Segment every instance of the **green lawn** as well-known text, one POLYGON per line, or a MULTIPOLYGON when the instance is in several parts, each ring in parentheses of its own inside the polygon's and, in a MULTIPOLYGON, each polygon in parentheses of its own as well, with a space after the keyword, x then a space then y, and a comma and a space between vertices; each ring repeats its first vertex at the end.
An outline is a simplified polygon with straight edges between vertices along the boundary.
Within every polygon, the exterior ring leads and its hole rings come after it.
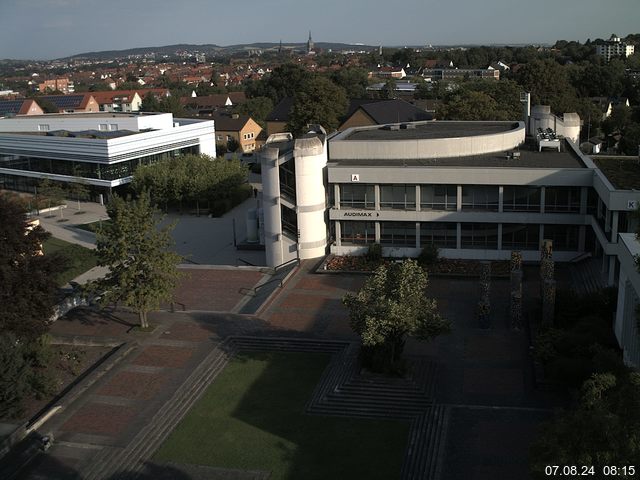
POLYGON ((106 225, 110 223, 112 221, 110 220, 105 220, 101 221, 98 221, 86 224, 73 225, 75 229, 76 228, 88 231, 94 233, 96 233, 97 229, 102 225, 106 225))
POLYGON ((45 254, 59 253, 67 260, 66 269, 58 276, 58 284, 62 286, 93 267, 97 265, 97 258, 94 251, 81 246, 74 244, 52 237, 51 237, 43 243, 43 250, 45 254))
POLYGON ((304 414, 304 408, 329 360, 328 355, 280 353, 250 353, 236 356, 210 387, 155 454, 156 461, 207 465, 224 468, 271 471, 271 479, 382 479, 387 480, 399 477, 409 429, 409 422, 316 416, 304 414))

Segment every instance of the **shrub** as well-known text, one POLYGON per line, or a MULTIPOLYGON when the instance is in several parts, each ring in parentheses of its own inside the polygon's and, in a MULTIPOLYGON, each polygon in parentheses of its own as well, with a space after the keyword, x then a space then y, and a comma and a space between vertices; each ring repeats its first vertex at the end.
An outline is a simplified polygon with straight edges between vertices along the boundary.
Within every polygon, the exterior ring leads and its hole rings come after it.
POLYGON ((366 260, 374 262, 381 261, 383 257, 382 256, 382 247, 379 243, 375 243, 370 245, 368 251, 366 255, 366 260))
POLYGON ((435 244, 431 243, 431 244, 425 246, 422 250, 418 258, 418 262, 421 266, 425 267, 430 266, 434 264, 438 261, 439 257, 439 249, 435 244))

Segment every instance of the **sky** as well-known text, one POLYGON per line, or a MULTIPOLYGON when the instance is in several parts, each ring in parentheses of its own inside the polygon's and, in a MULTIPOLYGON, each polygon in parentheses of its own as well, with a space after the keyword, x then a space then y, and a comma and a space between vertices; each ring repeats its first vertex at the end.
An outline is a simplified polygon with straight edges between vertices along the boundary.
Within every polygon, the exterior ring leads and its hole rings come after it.
POLYGON ((53 59, 91 51, 112 50, 183 43, 227 45, 258 42, 305 43, 310 29, 316 43, 321 41, 393 46, 413 45, 490 44, 550 44, 560 39, 584 42, 589 38, 608 38, 613 33, 623 36, 640 32, 640 0, 314 0, 32 0, 0 0, 0 58, 25 59, 53 59))

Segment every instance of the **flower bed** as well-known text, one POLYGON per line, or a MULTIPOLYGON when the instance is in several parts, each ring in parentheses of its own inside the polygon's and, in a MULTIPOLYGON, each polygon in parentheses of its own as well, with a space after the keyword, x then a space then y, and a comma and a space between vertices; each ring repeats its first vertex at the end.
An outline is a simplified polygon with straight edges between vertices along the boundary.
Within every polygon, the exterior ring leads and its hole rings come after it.
MULTIPOLYGON (((322 265, 321 270, 332 272, 371 272, 381 264, 387 264, 400 259, 392 259, 386 258, 379 261, 373 261, 364 256, 329 256, 322 265)), ((479 277, 481 270, 481 262, 477 260, 451 259, 441 258, 434 264, 426 268, 431 275, 445 275, 479 277)), ((491 261, 491 273, 493 277, 505 277, 509 275, 509 261, 491 261)))

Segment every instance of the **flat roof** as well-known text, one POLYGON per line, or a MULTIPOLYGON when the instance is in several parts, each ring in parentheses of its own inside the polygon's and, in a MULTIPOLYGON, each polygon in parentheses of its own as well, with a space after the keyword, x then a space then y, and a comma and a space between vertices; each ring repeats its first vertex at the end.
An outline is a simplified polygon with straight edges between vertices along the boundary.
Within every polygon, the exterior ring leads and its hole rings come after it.
POLYGON ((520 152, 520 157, 514 157, 510 155, 514 150, 496 153, 459 157, 411 159, 345 159, 333 158, 329 150, 329 162, 341 166, 349 166, 396 167, 400 166, 447 167, 491 168, 495 167, 506 168, 587 168, 580 158, 567 143, 563 141, 562 151, 543 149, 540 153, 533 144, 524 144, 514 151, 520 152))
POLYGON ((428 121, 410 123, 414 128, 407 128, 401 123, 399 129, 393 130, 387 125, 382 125, 376 128, 368 129, 357 129, 342 138, 335 138, 334 140, 358 141, 393 140, 409 140, 430 139, 457 138, 504 133, 519 128, 519 122, 467 122, 445 121, 428 121))
POLYGON ((617 190, 640 190, 640 160, 637 156, 623 157, 607 157, 591 156, 591 158, 599 169, 617 190))
POLYGON ((123 112, 108 112, 100 111, 98 112, 84 112, 62 113, 51 113, 35 115, 16 116, 12 117, 0 118, 0 120, 23 120, 27 121, 31 119, 46 118, 74 118, 83 117, 87 118, 91 117, 94 118, 99 117, 108 118, 120 118, 124 117, 129 118, 144 116, 152 116, 165 114, 162 112, 141 112, 137 113, 123 112))

